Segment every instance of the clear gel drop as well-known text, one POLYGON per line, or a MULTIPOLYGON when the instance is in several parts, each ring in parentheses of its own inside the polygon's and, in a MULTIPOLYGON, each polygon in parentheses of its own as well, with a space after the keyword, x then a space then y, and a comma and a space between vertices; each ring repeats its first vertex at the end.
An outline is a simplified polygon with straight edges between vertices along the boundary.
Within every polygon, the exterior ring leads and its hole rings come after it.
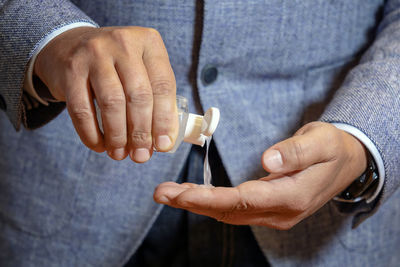
POLYGON ((206 136, 206 153, 204 161, 204 172, 203 170, 204 176, 204 186, 209 187, 211 187, 212 186, 211 181, 212 177, 210 167, 208 156, 209 152, 209 148, 212 138, 212 136, 208 136, 207 138, 206 136))

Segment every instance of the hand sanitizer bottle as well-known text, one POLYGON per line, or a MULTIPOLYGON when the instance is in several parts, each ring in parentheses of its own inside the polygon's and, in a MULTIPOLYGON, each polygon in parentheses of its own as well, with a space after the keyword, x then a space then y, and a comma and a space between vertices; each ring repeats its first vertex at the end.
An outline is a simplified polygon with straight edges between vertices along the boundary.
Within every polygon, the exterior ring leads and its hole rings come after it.
MULTIPOLYGON (((178 110, 179 124, 179 132, 174 147, 168 153, 174 153, 178 148, 182 142, 185 142, 197 145, 204 146, 206 139, 211 137, 217 127, 219 122, 220 114, 219 109, 214 107, 208 109, 204 115, 204 116, 188 113, 188 103, 186 98, 178 95, 176 98, 176 102, 178 110)), ((96 114, 100 129, 103 132, 101 116, 100 109, 95 101, 96 114)))
POLYGON ((185 142, 197 145, 204 146, 207 138, 212 136, 217 127, 219 122, 220 114, 219 109, 214 107, 209 108, 205 113, 204 116, 188 113, 188 106, 187 99, 181 96, 177 96, 176 99, 178 111, 179 123, 179 132, 174 147, 168 152, 174 153, 178 148, 182 141, 185 142))

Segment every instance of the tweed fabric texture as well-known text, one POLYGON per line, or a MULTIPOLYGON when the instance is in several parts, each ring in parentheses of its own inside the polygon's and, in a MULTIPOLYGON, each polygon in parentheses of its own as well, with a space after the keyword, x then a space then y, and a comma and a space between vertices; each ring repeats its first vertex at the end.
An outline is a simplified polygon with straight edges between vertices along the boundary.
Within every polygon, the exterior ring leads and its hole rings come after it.
POLYGON ((77 21, 86 21, 94 24, 94 22, 69 1, 64 0, 50 1, 51 0, 15 1, 0 1, 0 15, 1 19, 0 28, 0 93, 3 97, 7 105, 6 112, 15 128, 19 130, 21 122, 24 120, 25 112, 21 99, 23 82, 28 62, 39 41, 52 31, 67 24, 77 21))
POLYGON ((214 139, 224 165, 233 185, 266 175, 260 163, 261 153, 273 144, 289 136, 304 123, 318 119, 352 125, 364 132, 377 146, 384 160, 386 175, 384 190, 374 210, 375 214, 353 229, 354 219, 361 214, 341 214, 331 202, 288 232, 258 227, 252 228, 264 253, 273 266, 341 266, 345 264, 356 266, 395 266, 399 261, 400 232, 399 153, 399 82, 397 78, 399 71, 399 0, 338 0, 334 1, 318 0, 265 1, 251 0, 190 1, 178 0, 136 0, 72 1, 76 6, 67 1, 29 1, 13 0, 2 2, 1 11, 10 19, 0 23, 1 33, 7 29, 11 37, 1 39, 2 73, 0 77, 1 95, 5 96, 9 110, 0 116, 0 149, 8 152, 0 155, 0 262, 2 266, 118 266, 126 262, 138 246, 159 212, 159 206, 152 202, 152 191, 159 182, 176 179, 190 148, 185 143, 175 155, 158 154, 148 163, 139 166, 129 161, 116 162, 83 148, 65 111, 43 127, 33 131, 22 130, 16 134, 9 121, 18 122, 20 89, 25 66, 31 52, 43 35, 52 30, 42 25, 63 25, 72 21, 86 21, 92 19, 101 26, 120 25, 137 25, 156 28, 163 36, 177 80, 179 94, 188 98, 191 112, 200 113, 212 105, 220 108, 221 120, 214 139), (24 23, 37 19, 44 22, 27 33, 20 24, 11 24, 19 7, 28 10, 24 23), (205 85, 201 79, 202 68, 211 65, 218 67, 218 78, 213 84, 205 85), (11 36, 19 43, 26 43, 24 53, 12 47, 11 36), (22 63, 3 63, 22 56, 22 63))

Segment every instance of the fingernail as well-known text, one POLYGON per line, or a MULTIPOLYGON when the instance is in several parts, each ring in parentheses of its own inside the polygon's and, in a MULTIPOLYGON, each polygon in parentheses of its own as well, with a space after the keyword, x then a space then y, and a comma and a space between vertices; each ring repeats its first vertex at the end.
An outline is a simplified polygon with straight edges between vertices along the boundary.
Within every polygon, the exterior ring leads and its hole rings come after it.
POLYGON ((149 160, 150 158, 150 154, 148 149, 142 148, 138 148, 140 149, 136 149, 133 153, 133 155, 131 155, 134 160, 138 162, 145 162, 149 160))
POLYGON ((113 149, 112 153, 111 153, 114 159, 121 160, 124 158, 125 154, 125 148, 119 148, 114 150, 113 149))
POLYGON ((278 170, 282 167, 283 163, 281 153, 277 150, 268 150, 264 156, 264 163, 271 171, 278 170))
POLYGON ((157 148, 161 150, 166 150, 170 147, 172 143, 170 137, 166 135, 160 135, 162 136, 158 136, 156 142, 157 148))
POLYGON ((158 202, 164 204, 168 204, 170 202, 168 198, 165 196, 161 196, 157 198, 158 202))

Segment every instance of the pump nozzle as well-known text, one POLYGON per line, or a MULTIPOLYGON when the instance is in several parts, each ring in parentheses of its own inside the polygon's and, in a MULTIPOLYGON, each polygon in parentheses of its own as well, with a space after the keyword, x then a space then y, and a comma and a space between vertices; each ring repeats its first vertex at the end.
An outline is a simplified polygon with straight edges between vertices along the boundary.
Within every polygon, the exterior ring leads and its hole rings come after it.
POLYGON ((189 113, 184 136, 184 142, 186 142, 198 145, 203 146, 205 142, 205 138, 212 135, 216 129, 219 122, 220 113, 218 108, 212 107, 207 110, 204 116, 189 113))

